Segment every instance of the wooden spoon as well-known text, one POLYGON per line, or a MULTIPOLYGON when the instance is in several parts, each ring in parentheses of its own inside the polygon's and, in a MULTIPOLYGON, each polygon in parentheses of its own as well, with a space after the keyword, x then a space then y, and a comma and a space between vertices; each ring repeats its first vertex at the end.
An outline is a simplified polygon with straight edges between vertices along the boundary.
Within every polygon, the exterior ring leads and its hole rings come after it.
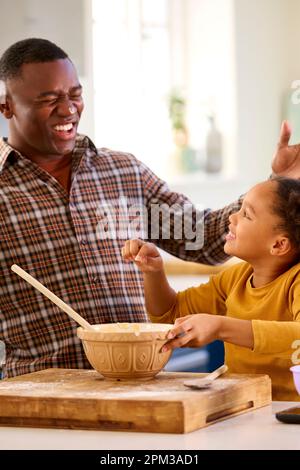
POLYGON ((224 364, 211 373, 207 374, 204 378, 195 379, 191 379, 184 381, 184 385, 195 389, 202 389, 207 388, 211 386, 213 381, 214 380, 221 375, 225 373, 228 369, 228 367, 224 364))
POLYGON ((68 305, 33 277, 28 273, 20 267, 15 264, 11 266, 11 270, 17 274, 44 295, 66 313, 81 326, 85 329, 94 330, 93 326, 89 323, 68 305))

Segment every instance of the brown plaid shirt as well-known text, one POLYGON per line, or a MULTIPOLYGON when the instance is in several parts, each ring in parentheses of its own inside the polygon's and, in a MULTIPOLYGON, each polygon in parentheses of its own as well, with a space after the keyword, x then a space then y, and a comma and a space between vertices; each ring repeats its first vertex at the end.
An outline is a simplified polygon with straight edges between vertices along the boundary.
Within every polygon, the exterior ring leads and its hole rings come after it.
MULTIPOLYGON (((70 305, 92 324, 108 322, 127 321, 134 322, 147 321, 140 273, 133 264, 125 264, 121 257, 121 248, 127 238, 136 235, 127 231, 114 237, 107 238, 98 236, 107 230, 107 204, 118 206, 121 198, 123 204, 149 207, 153 204, 182 205, 189 201, 181 195, 174 193, 144 165, 131 155, 104 149, 97 150, 87 137, 78 135, 72 159, 71 186, 70 194, 48 173, 10 147, 4 140, 0 139, 0 309, 0 339, 6 344, 6 362, 3 375, 10 376, 27 373, 49 367, 90 368, 76 333, 77 324, 46 298, 11 271, 11 264, 18 264, 70 305)), ((238 209, 239 202, 218 211, 206 211, 202 214, 205 220, 204 248, 196 251, 186 251, 184 239, 163 239, 162 232, 159 239, 153 240, 159 247, 181 258, 212 264, 224 261, 223 242, 229 214, 238 209)), ((120 208, 117 214, 119 222, 124 217, 120 208)))

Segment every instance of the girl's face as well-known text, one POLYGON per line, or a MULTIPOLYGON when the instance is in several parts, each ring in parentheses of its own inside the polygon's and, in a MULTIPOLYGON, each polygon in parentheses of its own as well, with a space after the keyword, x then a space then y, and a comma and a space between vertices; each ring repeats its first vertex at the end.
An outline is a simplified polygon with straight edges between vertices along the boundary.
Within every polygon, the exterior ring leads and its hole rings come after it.
POLYGON ((240 258, 251 263, 255 261, 265 259, 271 255, 272 249, 276 243, 279 233, 276 227, 281 222, 280 218, 272 213, 272 207, 275 203, 275 192, 277 183, 271 180, 259 184, 253 187, 245 196, 241 209, 229 217, 230 224, 229 227, 229 232, 226 236, 226 242, 224 248, 226 253, 240 258))

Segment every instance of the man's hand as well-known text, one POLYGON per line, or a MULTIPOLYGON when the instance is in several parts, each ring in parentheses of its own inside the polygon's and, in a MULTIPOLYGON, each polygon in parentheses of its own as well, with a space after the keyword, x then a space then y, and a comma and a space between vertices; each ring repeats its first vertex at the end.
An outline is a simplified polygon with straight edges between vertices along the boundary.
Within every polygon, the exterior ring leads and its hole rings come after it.
POLYGON ((280 135, 280 139, 278 145, 277 150, 273 158, 272 165, 273 175, 279 176, 283 176, 298 179, 300 179, 300 144, 288 145, 291 134, 291 129, 287 121, 283 121, 281 128, 280 135))

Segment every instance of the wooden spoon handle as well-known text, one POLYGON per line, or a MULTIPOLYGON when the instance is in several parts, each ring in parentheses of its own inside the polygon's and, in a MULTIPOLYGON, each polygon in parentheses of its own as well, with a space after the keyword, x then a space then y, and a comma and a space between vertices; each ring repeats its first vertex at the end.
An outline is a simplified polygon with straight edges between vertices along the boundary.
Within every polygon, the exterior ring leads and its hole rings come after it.
POLYGON ((11 266, 11 270, 17 274, 44 295, 66 313, 74 320, 85 329, 93 330, 93 326, 89 323, 68 305, 48 289, 42 284, 16 264, 11 266))
POLYGON ((224 364, 211 373, 207 375, 204 379, 211 380, 211 381, 214 380, 221 375, 225 373, 228 369, 228 367, 224 364))

